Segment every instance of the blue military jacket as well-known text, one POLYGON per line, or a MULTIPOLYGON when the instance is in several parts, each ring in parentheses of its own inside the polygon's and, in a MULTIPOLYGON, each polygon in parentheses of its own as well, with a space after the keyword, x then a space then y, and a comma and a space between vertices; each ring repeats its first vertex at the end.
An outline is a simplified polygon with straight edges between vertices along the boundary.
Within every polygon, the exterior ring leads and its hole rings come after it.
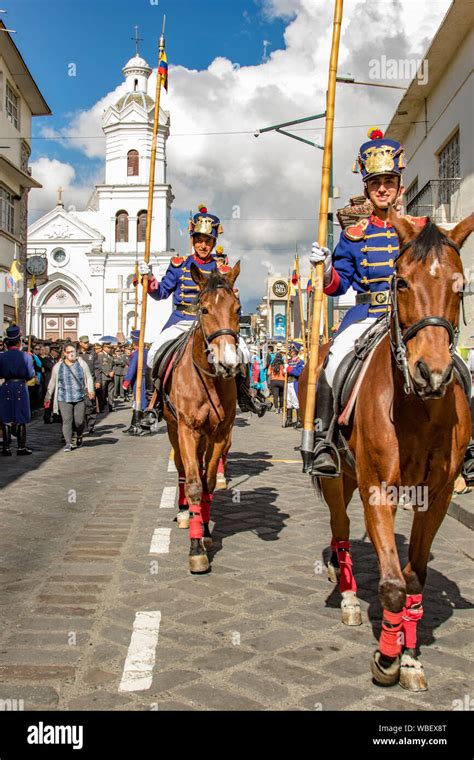
MULTIPOLYGON (((137 385, 136 380, 137 380, 138 358, 138 350, 135 350, 130 357, 130 361, 127 372, 123 379, 123 382, 131 383, 135 400, 136 400, 137 385)), ((146 397, 146 376, 145 374, 147 366, 148 349, 144 349, 143 367, 141 389, 141 407, 143 411, 146 408, 148 403, 146 397)))
MULTIPOLYGON (((344 229, 333 255, 333 272, 331 282, 323 289, 327 295, 338 296, 345 294, 351 286, 358 293, 376 292, 388 290, 391 277, 393 273, 395 259, 399 251, 399 243, 397 233, 389 222, 384 222, 373 214, 371 217, 344 229)), ((364 303, 352 307, 345 316, 339 328, 339 333, 351 324, 371 317, 376 318, 387 311, 389 304, 375 305, 364 303)), ((408 220, 417 226, 423 226, 427 219, 406 216, 408 220)))
POLYGON ((180 320, 194 320, 196 315, 187 310, 195 304, 199 289, 191 276, 190 267, 193 262, 202 272, 209 273, 217 269, 224 273, 229 270, 229 266, 219 264, 213 256, 204 261, 194 253, 186 258, 177 256, 172 258, 164 277, 160 282, 153 280, 149 285, 148 294, 155 300, 167 299, 173 293, 173 312, 163 330, 180 320))
POLYGON ((32 356, 26 352, 20 351, 17 347, 13 347, 4 352, 0 353, 0 375, 5 381, 0 387, 0 422, 6 424, 14 422, 20 424, 28 423, 31 418, 29 396, 26 381, 33 379, 35 375, 32 356))

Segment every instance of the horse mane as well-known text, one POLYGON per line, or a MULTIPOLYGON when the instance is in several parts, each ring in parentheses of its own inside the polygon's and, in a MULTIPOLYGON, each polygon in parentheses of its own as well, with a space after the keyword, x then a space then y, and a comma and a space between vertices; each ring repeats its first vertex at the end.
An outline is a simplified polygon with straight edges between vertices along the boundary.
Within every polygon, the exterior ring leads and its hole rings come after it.
POLYGON ((233 292, 232 288, 226 277, 225 277, 216 270, 211 272, 208 278, 207 282, 203 288, 200 294, 201 295, 215 292, 219 288, 223 288, 229 292, 233 292))
POLYGON ((446 235, 430 220, 429 220, 420 233, 413 241, 410 250, 410 260, 415 261, 425 262, 429 254, 433 253, 437 260, 440 261, 442 253, 443 246, 449 245, 449 241, 446 235))

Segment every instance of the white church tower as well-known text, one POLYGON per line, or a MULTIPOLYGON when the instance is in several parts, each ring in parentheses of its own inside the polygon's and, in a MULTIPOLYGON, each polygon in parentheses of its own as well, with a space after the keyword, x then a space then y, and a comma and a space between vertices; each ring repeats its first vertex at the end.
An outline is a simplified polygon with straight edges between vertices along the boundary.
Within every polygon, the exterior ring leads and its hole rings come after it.
MULTIPOLYGON (((45 249, 48 260, 48 282, 41 287, 34 300, 32 334, 44 339, 75 338, 87 333, 92 341, 104 335, 128 337, 135 322, 134 312, 135 296, 132 280, 136 260, 143 260, 144 252, 154 108, 154 101, 148 92, 149 80, 152 71, 144 59, 137 54, 122 69, 126 85, 126 93, 104 112, 102 126, 106 139, 105 182, 96 186, 85 211, 65 210, 61 197, 54 209, 30 226, 28 236, 29 256, 39 249, 45 249)), ((156 276, 162 277, 173 253, 169 250, 171 205, 174 198, 166 176, 166 143, 170 127, 170 114, 160 108, 151 239, 151 262, 156 276)), ((148 299, 146 341, 151 340, 159 333, 171 310, 171 302, 158 302, 148 299)))

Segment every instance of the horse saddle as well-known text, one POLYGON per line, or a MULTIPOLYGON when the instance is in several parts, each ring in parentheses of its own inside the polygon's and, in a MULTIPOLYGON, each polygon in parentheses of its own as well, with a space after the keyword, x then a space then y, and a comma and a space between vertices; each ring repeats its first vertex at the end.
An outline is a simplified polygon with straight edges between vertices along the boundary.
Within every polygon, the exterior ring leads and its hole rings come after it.
POLYGON ((165 342, 159 349, 155 357, 152 373, 153 385, 157 392, 158 412, 159 418, 161 418, 161 401, 163 395, 171 409, 171 405, 166 395, 166 389, 169 384, 171 377, 173 368, 179 361, 183 353, 187 342, 190 336, 192 330, 184 333, 172 340, 165 342))
POLYGON ((348 423, 354 407, 356 398, 372 356, 375 349, 387 333, 387 326, 384 314, 355 341, 354 349, 346 355, 340 364, 336 372, 333 384, 334 412, 340 426, 348 423))

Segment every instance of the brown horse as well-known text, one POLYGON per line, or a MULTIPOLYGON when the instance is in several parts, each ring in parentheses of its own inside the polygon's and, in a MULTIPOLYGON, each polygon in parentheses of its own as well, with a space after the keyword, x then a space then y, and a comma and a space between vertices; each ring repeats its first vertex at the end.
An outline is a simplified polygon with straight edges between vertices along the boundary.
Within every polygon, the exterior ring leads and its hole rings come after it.
POLYGON ((169 439, 173 447, 180 485, 180 506, 188 506, 190 539, 189 566, 191 573, 204 573, 210 568, 206 550, 213 546, 209 528, 210 513, 219 460, 226 455, 230 447, 232 429, 236 411, 236 384, 234 380, 241 363, 237 349, 239 329, 239 303, 232 288, 240 270, 239 261, 226 275, 214 271, 208 276, 191 264, 191 276, 199 287, 197 320, 190 332, 184 351, 174 369, 168 394, 169 402, 164 404, 164 417, 167 423, 169 439))
MULTIPOLYGON (((342 618, 347 625, 361 624, 361 618, 350 554, 348 506, 355 489, 359 487, 368 534, 377 554, 380 570, 379 596, 383 610, 382 632, 372 663, 374 681, 385 686, 397 683, 413 692, 425 690, 427 685, 421 664, 417 657, 416 627, 423 614, 422 597, 431 545, 446 513, 471 435, 471 420, 468 398, 453 368, 453 354, 458 328, 463 271, 459 249, 474 228, 474 213, 447 233, 430 222, 420 231, 407 220, 390 211, 389 220, 399 236, 400 248, 391 285, 391 305, 389 331, 376 348, 358 396, 351 422, 341 430, 356 461, 355 471, 344 460, 342 475, 335 479, 320 478, 320 487, 330 510, 333 555, 329 567, 331 580, 340 579, 342 618), (408 488, 419 497, 411 500, 414 512, 407 565, 401 568, 394 537, 394 519, 399 498, 408 488)), ((304 377, 300 385, 303 404, 306 384, 304 377)), ((328 349, 323 346, 321 363, 328 349)))

